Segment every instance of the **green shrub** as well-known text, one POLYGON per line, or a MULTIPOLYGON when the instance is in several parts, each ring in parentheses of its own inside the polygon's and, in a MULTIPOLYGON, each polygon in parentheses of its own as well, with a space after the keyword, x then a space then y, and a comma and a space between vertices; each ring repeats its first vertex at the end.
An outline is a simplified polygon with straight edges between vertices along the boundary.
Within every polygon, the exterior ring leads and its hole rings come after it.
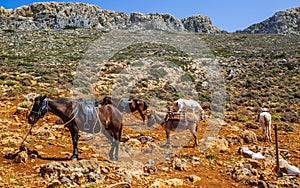
POLYGON ((4 85, 11 86, 17 85, 16 84, 16 82, 12 80, 6 80, 5 82, 4 80, 4 85))
POLYGON ((22 102, 17 106, 24 108, 29 108, 31 104, 32 103, 28 101, 24 101, 22 102))
POLYGON ((206 157, 206 159, 214 160, 218 155, 219 154, 213 153, 208 152, 205 157, 206 157))

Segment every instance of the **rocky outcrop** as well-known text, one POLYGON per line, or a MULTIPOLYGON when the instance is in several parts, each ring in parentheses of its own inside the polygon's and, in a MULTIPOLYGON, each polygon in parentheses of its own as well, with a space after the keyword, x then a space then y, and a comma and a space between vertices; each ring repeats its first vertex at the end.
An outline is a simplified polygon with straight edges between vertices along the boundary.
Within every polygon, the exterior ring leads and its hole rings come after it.
POLYGON ((103 10, 94 5, 79 3, 56 3, 53 2, 49 3, 35 3, 28 6, 23 6, 13 10, 7 10, 0 6, 0 24, 1 28, 6 29, 28 30, 49 29, 80 28, 94 28, 100 30, 123 29, 128 29, 132 28, 137 29, 155 29, 171 31, 190 31, 200 33, 215 33, 220 31, 217 27, 213 26, 209 18, 208 17, 199 15, 180 20, 169 14, 162 14, 154 13, 149 14, 135 13, 127 14, 119 12, 103 10))
POLYGON ((285 34, 300 33, 300 7, 296 8, 295 8, 284 11, 281 11, 276 13, 271 17, 264 21, 260 23, 255 24, 243 30, 243 32, 250 33, 258 33, 279 34, 285 34))
POLYGON ((213 26, 211 21, 209 17, 200 15, 196 15, 194 16, 190 16, 192 17, 185 18, 181 20, 185 28, 189 31, 195 32, 198 33, 220 33, 221 31, 221 30, 214 26, 213 26))

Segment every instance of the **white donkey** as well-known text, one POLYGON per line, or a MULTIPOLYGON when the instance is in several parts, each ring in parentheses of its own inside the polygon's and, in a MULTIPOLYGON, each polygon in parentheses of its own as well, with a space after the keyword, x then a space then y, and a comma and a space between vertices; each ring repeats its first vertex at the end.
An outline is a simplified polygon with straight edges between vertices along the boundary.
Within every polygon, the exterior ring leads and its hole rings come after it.
POLYGON ((259 118, 260 125, 262 126, 262 133, 265 141, 271 141, 272 143, 271 132, 271 114, 269 113, 267 108, 263 108, 261 113, 260 113, 258 118, 259 118))
POLYGON ((185 108, 188 109, 192 110, 193 112, 198 111, 200 116, 200 119, 203 120, 204 118, 204 111, 198 102, 197 102, 193 100, 181 99, 176 100, 173 104, 173 107, 179 110, 176 112, 181 112, 181 110, 185 108))

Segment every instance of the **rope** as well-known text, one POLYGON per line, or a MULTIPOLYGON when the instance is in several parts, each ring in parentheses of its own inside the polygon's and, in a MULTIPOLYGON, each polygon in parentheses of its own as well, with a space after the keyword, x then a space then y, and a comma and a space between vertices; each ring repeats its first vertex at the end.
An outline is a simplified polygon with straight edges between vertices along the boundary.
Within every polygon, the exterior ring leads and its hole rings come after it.
POLYGON ((25 137, 24 137, 22 142, 21 143, 19 148, 21 148, 21 146, 22 146, 24 142, 27 138, 31 131, 33 127, 33 126, 32 124, 28 132, 25 137))
POLYGON ((101 124, 102 124, 100 120, 99 115, 97 111, 97 109, 98 108, 94 107, 95 113, 96 111, 97 121, 95 121, 95 123, 93 127, 93 132, 95 132, 94 129, 95 131, 95 127, 96 125, 98 120, 100 127, 100 133, 102 131, 102 127, 101 124))
POLYGON ((76 115, 77 116, 79 109, 75 112, 77 113, 71 118, 73 119, 71 119, 67 122, 62 125, 63 126, 65 126, 75 119, 76 115))

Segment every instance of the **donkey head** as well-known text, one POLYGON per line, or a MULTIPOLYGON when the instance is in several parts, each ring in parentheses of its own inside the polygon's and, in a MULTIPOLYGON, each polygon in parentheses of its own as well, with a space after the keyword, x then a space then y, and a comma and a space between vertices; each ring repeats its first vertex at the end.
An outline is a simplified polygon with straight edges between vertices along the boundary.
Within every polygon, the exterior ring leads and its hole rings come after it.
POLYGON ((34 99, 34 103, 29 114, 28 119, 28 123, 33 125, 34 124, 47 113, 48 110, 47 105, 46 95, 42 96, 41 94, 34 99))

